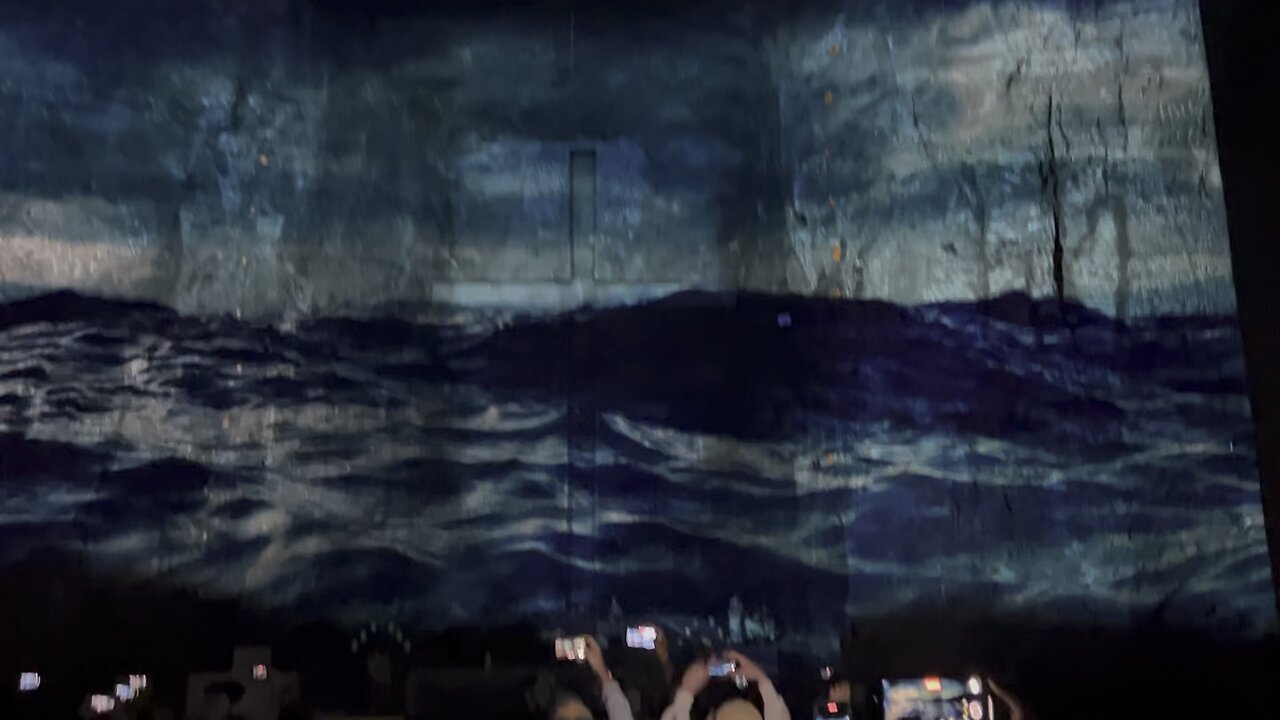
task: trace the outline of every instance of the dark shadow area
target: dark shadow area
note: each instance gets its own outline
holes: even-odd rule
[[[1261,5],[1243,0],[1212,0],[1199,3],[1211,80],[1215,128],[1224,189],[1232,253],[1232,265],[1249,375],[1253,414],[1259,440],[1258,468],[1261,476],[1273,571],[1280,598],[1280,372],[1280,326],[1275,322],[1280,301],[1280,246],[1274,240],[1280,230],[1280,204],[1275,203],[1275,158],[1279,152],[1276,141],[1274,108],[1259,106],[1257,99],[1274,94],[1275,82],[1270,73],[1258,71],[1280,64],[1280,52],[1268,29]]]
[[[280,717],[311,717],[315,712],[367,712],[377,700],[362,656],[350,652],[353,630],[322,622],[297,623],[286,613],[267,613],[235,601],[128,575],[93,573],[76,554],[50,552],[32,556],[0,574],[3,587],[24,590],[0,594],[0,612],[9,619],[0,637],[5,649],[0,671],[6,678],[39,666],[44,681],[38,693],[20,698],[7,686],[0,702],[5,718],[72,718],[87,688],[108,688],[124,672],[146,672],[151,678],[149,707],[183,716],[187,673],[227,668],[234,645],[261,645],[273,648],[272,671],[299,673],[301,693]],[[1040,718],[1082,718],[1269,716],[1274,706],[1270,684],[1280,660],[1276,642],[1215,642],[1200,634],[1151,626],[1130,630],[1062,624],[1032,615],[992,615],[987,609],[954,604],[944,609],[906,608],[892,614],[857,618],[841,640],[843,659],[826,659],[873,697],[880,678],[905,678],[933,674],[963,678],[973,673],[999,679]],[[414,650],[394,666],[391,709],[407,709],[407,717],[527,718],[538,674],[550,672],[564,688],[590,685],[571,668],[552,665],[548,644],[533,626],[463,626],[437,631],[411,632]],[[822,691],[814,657],[779,654],[773,679],[799,718]],[[614,648],[605,654],[625,679],[634,672],[625,648]],[[698,650],[686,644],[673,647],[671,660],[679,673]]]
[[[845,664],[853,679],[875,688],[880,678],[906,678],[934,674],[961,678],[975,674],[996,678],[1022,700],[1035,718],[1240,717],[1265,717],[1275,712],[1268,681],[1280,666],[1280,647],[1274,638],[1256,642],[1219,642],[1198,633],[1160,626],[1154,618],[1131,629],[1064,624],[1037,613],[993,615],[988,609],[960,604],[943,608],[906,609],[886,615],[854,619],[852,632],[842,642]]]

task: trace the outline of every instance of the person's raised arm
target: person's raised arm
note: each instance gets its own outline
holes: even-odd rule
[[[764,704],[763,720],[790,720],[789,710],[776,690],[767,674],[753,661],[737,651],[727,651],[724,656],[736,664],[736,672],[751,682],[756,683]]]
[[[1026,714],[1020,702],[1009,692],[992,680],[988,679],[987,684],[993,694],[1008,706],[1011,720],[1025,720]]]
[[[630,705],[619,685],[613,678],[605,662],[602,650],[594,637],[587,635],[585,639],[586,645],[586,661],[601,683],[601,696],[605,706],[608,720],[632,720],[633,716]]]
[[[708,684],[710,677],[706,662],[699,660],[690,665],[684,674],[671,704],[662,714],[661,720],[689,720],[694,699]]]

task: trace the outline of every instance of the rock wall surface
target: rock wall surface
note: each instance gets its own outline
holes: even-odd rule
[[[1202,54],[1195,2],[719,2],[578,3],[313,0],[284,2],[8,0],[0,11],[0,283],[0,572],[42,565],[50,550],[69,553],[79,571],[157,582],[288,614],[290,621],[395,622],[429,628],[589,616],[614,604],[696,640],[729,605],[778,620],[780,644],[829,663],[850,618],[892,658],[954,643],[966,666],[989,659],[1064,684],[1047,706],[1101,718],[1074,705],[1083,672],[1133,689],[1184,678],[1229,697],[1264,667],[1233,646],[1205,653],[1186,640],[1237,642],[1275,635],[1276,614]],[[436,323],[457,304],[572,310],[526,316],[467,312]],[[71,612],[37,610],[49,627]]]
[[[0,295],[13,298],[60,288],[160,301],[185,312],[270,317],[379,313],[434,302],[567,305],[625,299],[690,287],[735,288],[892,300],[901,303],[984,299],[1010,291],[1073,298],[1117,316],[1232,311],[1234,302],[1199,20],[1193,0],[1110,2],[842,2],[556,7],[534,4],[454,10],[389,3],[268,2],[232,9],[214,2],[93,4],[20,0],[0,7],[0,147],[10,160],[0,172]]]
[[[938,3],[847,4],[838,17],[816,12],[783,30],[776,49],[784,131],[782,142],[792,182],[788,228],[798,261],[787,282],[796,290],[890,299],[904,303],[986,298],[1018,289],[1037,296],[1070,296],[1116,316],[1229,311],[1234,308],[1225,220],[1198,12],[1193,2],[942,4]]]

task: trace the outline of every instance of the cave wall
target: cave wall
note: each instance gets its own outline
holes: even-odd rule
[[[422,9],[413,3],[107,4],[17,0],[0,12],[0,322],[0,566],[69,547],[89,570],[230,596],[300,617],[363,623],[373,616],[433,626],[600,612],[614,597],[675,627],[694,627],[738,593],[752,614],[774,614],[792,646],[829,653],[847,617],[986,621],[998,616],[1035,627],[1190,628],[1208,638],[1274,635],[1275,617],[1200,36],[1194,2],[858,2],[594,5],[503,3]],[[1050,651],[1003,629],[987,648],[1016,664]],[[537,316],[432,313],[457,304],[577,312],[584,303],[610,309]]]
[[[914,303],[988,298],[1012,291],[1071,298],[1118,316],[1232,311],[1234,302],[1198,12],[1190,0],[1023,3],[748,3],[657,9],[525,4],[468,10],[408,9],[403,4],[267,3],[235,10],[197,2],[140,12],[72,3],[9,3],[0,13],[0,57],[6,70],[0,112],[7,164],[0,174],[0,293],[13,298],[58,288],[159,301],[187,312],[278,317],[373,313],[434,303],[561,307],[636,299],[691,287],[780,291]],[[590,216],[571,222],[573,152],[594,153],[583,179]]]
[[[777,54],[784,131],[782,141],[791,184],[788,236],[800,262],[787,281],[801,291],[890,299],[902,303],[985,298],[1017,290],[1041,297],[1071,297],[1115,316],[1231,312],[1235,305],[1200,21],[1194,1],[1097,3],[946,3],[845,4],[838,15],[815,13],[803,16],[780,33]]]
[[[761,196],[776,170],[767,163],[776,134],[776,106],[750,12],[688,14],[686,23],[597,9],[579,14],[537,7],[406,14],[319,3],[235,10],[193,3],[126,21],[117,10],[6,8],[4,55],[11,79],[2,105],[10,163],[4,174],[4,288],[9,296],[61,287],[164,302],[187,312],[271,316],[368,312],[384,303],[507,301],[564,293],[548,285],[577,281],[622,286],[734,286],[763,238]],[[570,228],[570,153],[594,152],[592,227]]]

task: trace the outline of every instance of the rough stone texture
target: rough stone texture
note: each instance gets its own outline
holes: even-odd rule
[[[192,2],[162,10],[20,0],[0,10],[0,148],[10,160],[0,173],[0,296],[13,297],[60,288],[162,301],[186,312],[272,317],[368,312],[441,300],[511,304],[510,282],[522,284],[514,299],[555,304],[646,296],[671,287],[734,288],[886,299],[901,303],[981,299],[1012,291],[1071,297],[1118,316],[1232,311],[1234,300],[1198,15],[1193,0],[1057,3],[814,2],[787,9],[769,2],[657,12],[529,7],[496,11],[353,12],[330,3],[269,2],[230,11],[221,3]],[[571,151],[596,152],[596,227],[569,228]]]
[[[785,158],[795,172],[788,225],[797,256],[787,280],[796,289],[916,303],[952,299],[979,299],[1018,289],[1041,297],[1059,292],[1117,316],[1228,311],[1235,307],[1198,14],[1194,2],[1068,3],[974,3],[964,7],[920,3],[850,4],[834,23],[828,13],[815,14],[782,33],[777,49]]]
[[[348,13],[334,3],[0,2],[0,300],[61,288],[162,301],[181,312],[56,293],[30,302],[0,304],[0,561],[49,547],[72,547],[94,566],[362,623],[385,609],[420,617],[429,626],[523,617],[635,598],[673,619],[703,617],[733,587],[783,619],[793,648],[805,642],[829,660],[838,627],[906,611],[904,626],[928,636],[916,611],[1007,615],[1016,623],[988,637],[1012,666],[1077,683],[1081,664],[1047,673],[1044,656],[1098,658],[1025,631],[1069,622],[1107,647],[1088,671],[1135,684],[1127,670],[1229,688],[1200,671],[1263,666],[1132,636],[1150,654],[1197,670],[1162,673],[1119,652],[1104,628],[1191,628],[1234,639],[1275,632],[1253,450],[1194,3],[683,3],[680,10],[617,15],[612,2],[500,12]],[[305,316],[423,312],[424,303],[521,307],[619,303],[697,286],[883,298],[915,308],[809,297],[690,293],[643,306],[448,326]],[[595,151],[594,227],[577,228],[571,152]],[[1123,322],[1049,299],[1077,297]],[[284,319],[282,326],[195,315]]]
[[[81,196],[56,200],[0,192],[0,235],[3,239],[3,263],[0,267],[0,279],[18,279],[25,289],[36,291],[46,288],[70,287],[105,295],[165,295],[173,284],[156,271],[167,258],[155,205],[146,201],[109,203],[100,198]]]

